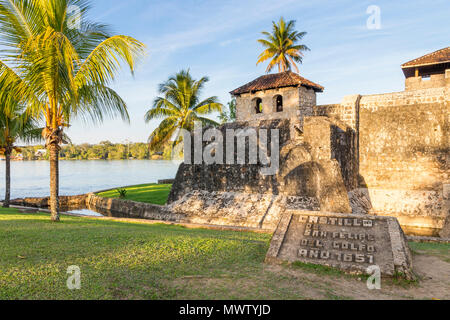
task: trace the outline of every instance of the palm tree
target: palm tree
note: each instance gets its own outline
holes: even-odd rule
[[[277,64],[278,68],[278,72],[284,72],[292,69],[292,66],[298,74],[299,70],[296,63],[302,63],[303,52],[311,50],[306,45],[296,44],[308,33],[295,31],[295,21],[291,20],[287,24],[284,20],[282,16],[278,23],[273,22],[273,28],[272,33],[266,32],[261,33],[266,36],[266,39],[260,39],[257,41],[266,48],[260,55],[257,64],[261,63],[267,60],[271,59],[266,70],[268,74]]]
[[[26,111],[25,108],[14,100],[10,100],[10,105],[0,104],[0,153],[4,155],[6,168],[5,173],[5,199],[3,203],[3,207],[9,207],[10,203],[10,186],[11,182],[10,165],[12,151],[21,152],[20,148],[16,147],[16,143],[19,139],[24,142],[38,141],[41,137],[41,129],[38,128],[37,123]]]
[[[236,120],[236,99],[232,99],[231,101],[227,103],[227,107],[228,111],[226,110],[224,110],[220,113],[219,118],[221,120],[222,124],[229,122],[237,121]]]
[[[144,54],[144,45],[132,37],[120,35],[110,36],[106,26],[88,21],[86,17],[90,6],[88,0],[0,0],[0,41],[5,49],[0,52],[0,86],[10,92],[15,92],[14,96],[21,100],[36,115],[42,116],[45,120],[45,127],[42,132],[50,157],[50,197],[51,217],[52,221],[59,221],[59,170],[58,165],[60,146],[63,142],[63,130],[70,125],[73,117],[100,123],[106,116],[110,117],[119,115],[125,120],[129,120],[126,104],[117,93],[107,86],[114,80],[118,70],[125,63],[133,73],[137,59]]]
[[[218,101],[217,97],[210,97],[200,101],[200,95],[205,83],[209,81],[208,77],[204,77],[199,80],[194,80],[191,76],[188,70],[183,70],[172,76],[166,82],[159,84],[159,93],[164,97],[158,97],[154,100],[153,105],[144,117],[147,123],[155,118],[163,119],[158,127],[152,133],[149,138],[149,146],[151,151],[157,151],[169,142],[169,141],[179,129],[184,129],[188,131],[193,131],[194,127],[194,122],[200,122],[204,125],[218,126],[218,123],[210,119],[203,117],[213,112],[222,112],[222,105]],[[174,145],[180,142],[179,138],[175,138]]]

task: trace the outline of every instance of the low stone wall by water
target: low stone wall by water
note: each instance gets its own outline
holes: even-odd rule
[[[108,215],[124,217],[187,223],[218,225],[258,229],[270,232],[275,230],[286,207],[307,210],[318,210],[319,206],[317,199],[305,197],[288,197],[280,195],[251,194],[228,192],[193,191],[167,206],[162,206],[119,199],[105,198],[92,194],[88,195],[86,202],[87,207]]]
[[[15,199],[10,201],[11,205],[28,207],[39,208],[49,208],[49,197],[42,197],[40,198],[31,198]],[[84,195],[68,196],[59,196],[60,207],[66,208],[69,207],[74,207],[83,206],[86,204],[86,200],[89,195],[85,194]]]
[[[81,196],[64,197],[63,204],[73,204],[72,208],[86,208],[100,213],[106,216],[155,220],[172,222],[204,224],[248,228],[272,232],[276,229],[282,214],[286,208],[304,210],[319,210],[320,206],[316,198],[312,197],[300,197],[279,195],[236,193],[238,192],[210,192],[197,190],[189,193],[169,205],[165,206],[119,199],[101,197],[93,193]],[[28,198],[14,201],[14,205],[44,208],[48,208],[48,198]],[[61,206],[68,208],[72,206]]]
[[[173,221],[184,221],[184,215],[172,213],[168,207],[153,204],[137,202],[126,200],[101,197],[94,194],[89,194],[86,199],[86,204],[87,208],[95,209],[103,214],[107,215],[120,216],[130,218],[138,218],[154,220]]]

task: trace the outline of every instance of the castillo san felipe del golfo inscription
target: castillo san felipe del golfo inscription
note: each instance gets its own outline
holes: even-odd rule
[[[396,218],[367,215],[344,214],[306,211],[287,209],[284,213],[273,236],[266,258],[266,263],[289,262],[303,262],[331,266],[347,271],[365,273],[368,266],[375,265],[380,267],[382,274],[393,275],[396,270],[402,270],[407,273],[411,270],[411,262],[409,250],[403,233]]]
[[[374,222],[368,219],[350,218],[342,218],[319,216],[298,216],[299,222],[305,224],[303,235],[304,237],[300,242],[300,248],[298,251],[298,258],[304,258],[326,260],[335,260],[339,262],[349,262],[374,264],[376,248],[375,241],[375,235],[371,232]],[[342,227],[341,231],[333,231],[327,226]]]

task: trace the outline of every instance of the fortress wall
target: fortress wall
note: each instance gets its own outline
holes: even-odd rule
[[[301,127],[303,127],[304,119],[305,117],[314,116],[314,108],[316,105],[316,94],[313,89],[310,89],[302,86],[298,88],[299,94],[299,100],[298,104],[300,112],[300,115],[297,117],[300,118],[301,123]]]
[[[450,182],[450,125],[449,88],[437,88],[376,95],[362,96],[359,105],[359,173],[362,178],[361,187],[367,188],[367,193],[372,205],[371,213],[396,216],[405,229],[417,233],[435,234],[442,228],[449,213],[450,206],[444,192]]]
[[[336,124],[335,131],[330,137],[334,151],[331,157],[337,160],[341,166],[342,173],[352,204],[363,203],[365,208],[352,207],[358,212],[363,211],[374,214],[396,216],[406,232],[428,235],[437,235],[438,231],[443,228],[446,219],[450,214],[450,159],[450,87],[443,87],[366,96],[353,95],[345,97],[341,104],[325,105],[317,106],[315,110],[316,116],[326,116]],[[346,139],[344,133],[346,125],[349,132]],[[354,139],[347,138],[353,132]]]
[[[450,88],[438,88],[436,89],[422,90],[380,95],[362,96],[360,103],[360,123],[359,127],[360,145],[360,173],[364,178],[368,187],[401,188],[408,190],[442,190],[443,181],[449,179],[450,153],[450,110],[449,97],[446,93]]]
[[[237,122],[224,125],[218,128],[224,133],[230,129],[237,131],[245,129],[278,129],[280,134],[280,149],[279,169],[275,174],[263,175],[260,170],[265,167],[259,160],[257,164],[249,164],[248,159],[245,164],[218,164],[181,164],[169,197],[169,204],[180,200],[183,196],[194,191],[221,192],[232,192],[252,194],[281,195],[297,198],[299,200],[309,202],[318,202],[321,210],[336,212],[351,212],[346,188],[341,175],[341,169],[337,161],[331,159],[330,138],[323,132],[330,132],[330,120],[307,117],[305,121],[305,134],[303,142],[294,136],[291,128],[298,124],[299,120],[278,120],[255,122]],[[235,153],[237,149],[236,144],[237,139],[234,139]],[[227,138],[223,133],[225,145]],[[248,150],[248,140],[245,148]],[[323,142],[318,138],[324,138]]]
[[[355,131],[349,126],[335,117],[316,116],[314,117],[307,117],[305,123],[303,133],[304,140],[310,147],[312,155],[317,159],[332,159],[337,161],[340,167],[343,180],[348,192],[357,187],[358,170],[356,160],[356,138]]]
[[[346,96],[340,104],[322,105],[316,106],[315,111],[315,116],[326,116],[333,119],[337,120],[345,124],[351,128],[356,131],[358,116],[359,116],[358,111],[359,101],[361,97],[360,95],[349,95],[351,96]]]

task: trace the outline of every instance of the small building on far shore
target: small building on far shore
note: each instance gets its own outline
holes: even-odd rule
[[[24,158],[23,154],[20,153],[18,154],[11,159],[11,160],[16,161],[23,161],[24,159]]]
[[[47,150],[45,149],[40,149],[36,151],[34,155],[35,157],[40,158],[46,155],[47,154]]]

